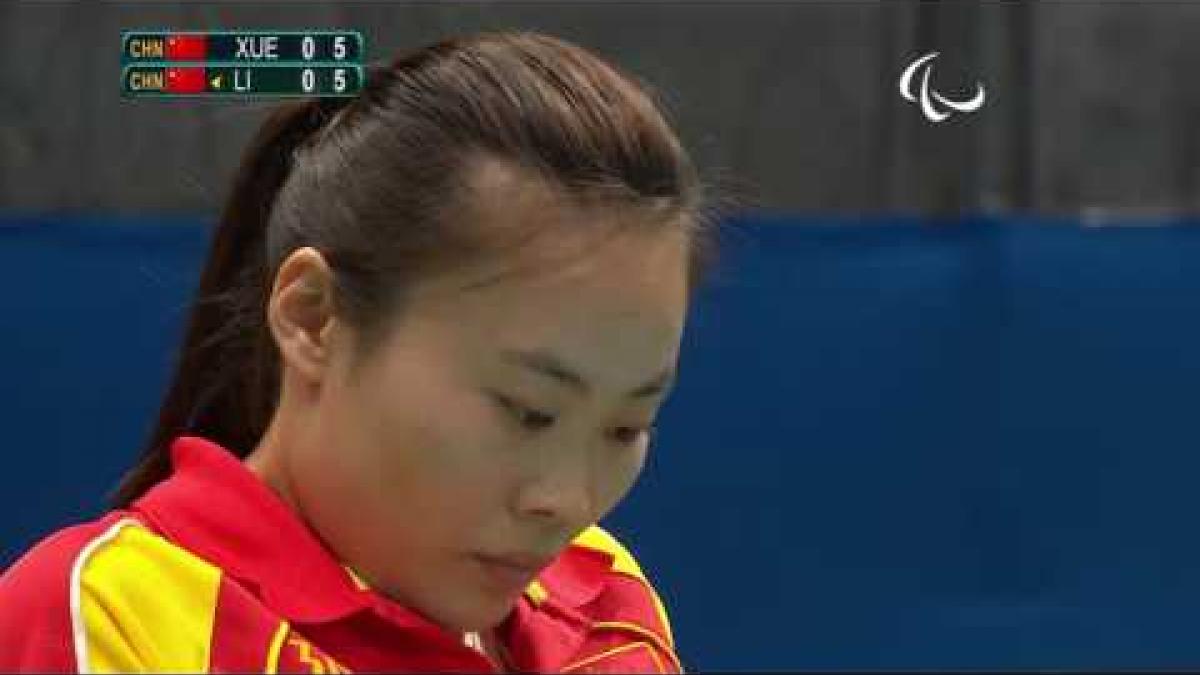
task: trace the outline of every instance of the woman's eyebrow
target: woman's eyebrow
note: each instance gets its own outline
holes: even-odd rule
[[[590,395],[593,389],[584,377],[553,354],[543,351],[503,350],[501,354],[504,360],[523,367],[553,380],[574,390],[581,395]],[[626,397],[633,398],[647,398],[668,390],[674,385],[676,372],[673,368],[668,368],[648,382],[632,390]]]

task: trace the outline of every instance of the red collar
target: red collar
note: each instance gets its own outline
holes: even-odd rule
[[[297,622],[320,622],[336,620],[372,605],[372,594],[359,589],[345,568],[282,499],[224,447],[200,437],[181,436],[170,447],[174,474],[139,498],[131,507],[176,543],[216,565],[230,575],[258,587],[264,603],[288,619]],[[412,614],[414,621],[424,622],[419,616]]]
[[[240,581],[257,586],[266,605],[293,622],[315,623],[338,620],[362,609],[374,608],[395,624],[433,627],[432,622],[372,591],[362,589],[317,536],[282,499],[228,450],[202,437],[181,436],[170,447],[174,473],[135,502],[131,508],[176,543],[217,566]],[[612,565],[611,555],[572,545],[538,577],[546,597],[525,599],[512,618],[516,624],[554,622],[561,637],[571,644],[582,640],[590,624],[581,609],[601,594]]]

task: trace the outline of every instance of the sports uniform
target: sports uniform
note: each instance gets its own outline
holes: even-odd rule
[[[503,669],[473,641],[448,631],[373,590],[337,560],[282,499],[224,448],[199,437],[183,436],[170,447],[174,473],[127,508],[113,511],[94,521],[61,530],[38,543],[0,577],[0,671],[29,670],[68,672],[153,671],[334,673],[360,671],[494,672]],[[546,672],[680,672],[666,611],[629,552],[604,530],[594,526],[584,531],[526,590],[498,631],[508,661],[516,670]]]

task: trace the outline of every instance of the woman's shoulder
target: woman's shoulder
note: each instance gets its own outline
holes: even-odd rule
[[[86,658],[92,666],[114,666],[118,671],[132,665],[127,658],[135,645],[124,644],[145,624],[171,625],[179,622],[187,608],[172,600],[177,596],[165,592],[171,584],[211,592],[219,581],[219,571],[164,539],[127,511],[113,511],[98,519],[59,530],[37,543],[0,576],[0,635],[0,670],[77,670],[77,662]]]
[[[95,549],[114,525],[122,520],[122,514],[114,512],[97,519],[63,528],[45,537],[24,553],[0,575],[0,633],[6,637],[0,644],[0,671],[38,669],[75,671],[72,618],[72,601],[78,601],[77,584],[73,584],[73,576],[78,576],[89,551]]]
[[[112,512],[100,518],[60,529],[44,537],[22,555],[0,575],[0,608],[11,608],[16,604],[24,607],[68,600],[66,593],[58,593],[54,591],[66,591],[72,569],[89,550],[99,546],[108,532],[123,519],[121,512]]]

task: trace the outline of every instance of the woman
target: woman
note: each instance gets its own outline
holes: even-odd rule
[[[373,71],[360,97],[283,105],[267,120],[248,150],[219,224],[186,332],[181,358],[144,457],[122,481],[113,511],[96,521],[64,529],[36,545],[0,579],[0,670],[356,671],[360,670],[519,671],[679,670],[665,609],[628,551],[595,524],[629,491],[644,464],[655,412],[672,384],[688,300],[709,243],[700,216],[698,183],[684,149],[647,94],[627,77],[579,47],[535,33],[505,33],[445,41]]]

